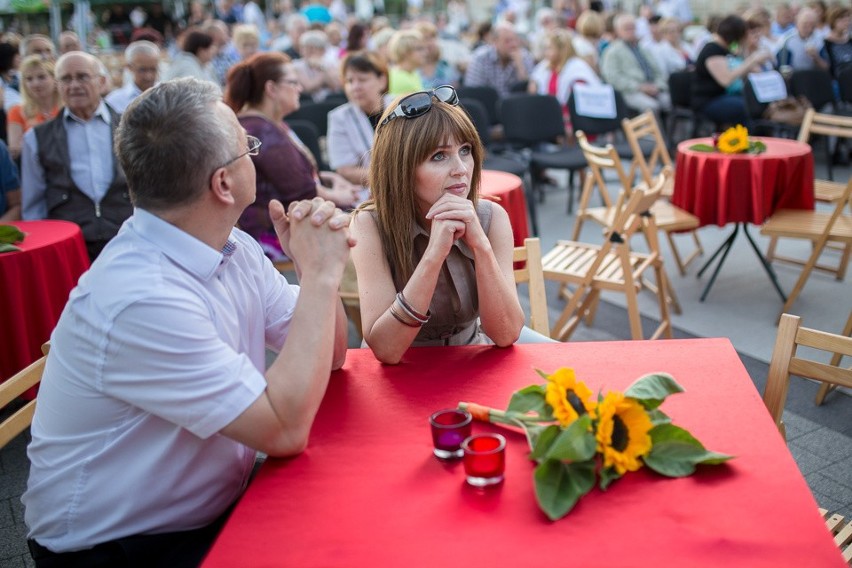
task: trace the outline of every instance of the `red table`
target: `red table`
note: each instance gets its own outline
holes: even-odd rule
[[[290,460],[267,460],[243,497],[203,564],[207,567],[305,566],[524,567],[533,565],[572,566],[806,567],[845,567],[817,509],[817,504],[728,339],[687,340],[516,345],[506,349],[483,346],[410,349],[399,366],[381,366],[369,350],[350,350],[343,370],[333,374],[306,452]],[[531,464],[523,435],[477,422],[473,432],[500,431],[508,436],[506,480],[500,487],[482,492],[466,486],[461,463],[443,464],[432,456],[428,416],[437,409],[452,407],[464,400],[504,408],[513,390],[540,381],[533,368],[550,371],[570,365],[591,388],[623,389],[643,374],[659,370],[672,373],[688,392],[668,398],[662,409],[713,450],[737,455],[728,465],[705,467],[689,478],[668,479],[643,469],[616,482],[605,493],[594,488],[564,520],[549,522],[534,500]]]
[[[720,226],[736,222],[735,229],[698,272],[699,278],[721,253],[721,258],[700,298],[704,302],[740,230],[743,231],[775,288],[786,303],[786,297],[771,266],[760,251],[748,231],[746,223],[761,224],[777,209],[814,209],[814,166],[812,150],[809,145],[792,140],[772,138],[753,138],[763,141],[768,149],[762,154],[730,154],[701,152],[689,149],[696,144],[712,144],[712,138],[685,140],[678,144],[673,203],[697,216],[702,226],[714,224]]]
[[[4,327],[3,339],[0,343],[0,380],[5,380],[41,356],[41,345],[48,340],[67,301],[69,293],[82,273],[89,268],[89,259],[80,227],[72,222],[53,220],[21,221],[11,223],[27,234],[25,240],[18,245],[21,251],[0,254],[0,321]]]
[[[482,170],[480,195],[493,198],[508,212],[513,232],[515,246],[523,246],[525,240],[529,235],[527,215],[527,209],[522,179],[510,173],[489,170]]]
[[[702,226],[714,224],[721,226],[733,222],[761,224],[777,209],[814,209],[814,162],[810,145],[792,140],[769,138],[756,138],[766,143],[767,151],[760,155],[709,153],[690,150],[690,146],[700,143],[712,145],[712,138],[685,140],[678,144],[673,203],[697,216]]]

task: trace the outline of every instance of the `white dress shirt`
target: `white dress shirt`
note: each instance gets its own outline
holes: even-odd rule
[[[116,112],[123,113],[132,101],[143,92],[133,81],[128,81],[121,87],[110,92],[105,98],[106,103],[110,105]]]
[[[53,343],[41,385],[28,454],[31,466],[27,491],[22,498],[29,537],[55,552],[83,549],[125,536],[189,530],[207,525],[221,515],[244,490],[256,452],[218,433],[249,407],[265,389],[265,344],[279,350],[284,344],[299,291],[277,272],[252,237],[235,228],[221,253],[147,211],[136,209],[73,291],[51,339]]]

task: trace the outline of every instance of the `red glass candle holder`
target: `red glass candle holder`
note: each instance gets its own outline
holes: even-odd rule
[[[467,483],[476,487],[485,487],[501,483],[504,479],[505,461],[505,453],[506,439],[500,434],[488,433],[471,436],[465,439],[462,444],[463,460]]]
[[[433,451],[434,455],[441,459],[461,458],[463,454],[461,444],[471,434],[472,416],[466,411],[458,409],[444,409],[436,412],[429,417],[434,448]]]

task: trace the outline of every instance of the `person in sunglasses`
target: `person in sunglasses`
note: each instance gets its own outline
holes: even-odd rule
[[[513,239],[507,212],[492,202],[478,199],[483,150],[475,128],[463,109],[459,108],[455,89],[444,85],[431,91],[415,93],[398,100],[386,109],[377,128],[370,171],[371,198],[356,211],[350,228],[357,243],[351,254],[357,273],[364,340],[381,362],[396,365],[410,346],[481,344],[492,343],[505,348],[517,341],[525,320],[515,289],[512,267]]]

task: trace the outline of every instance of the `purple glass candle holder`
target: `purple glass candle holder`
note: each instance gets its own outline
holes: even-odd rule
[[[461,443],[471,434],[472,416],[466,411],[458,409],[444,409],[436,412],[429,417],[434,448],[433,451],[434,455],[441,459],[461,458],[463,454]]]
[[[501,483],[504,479],[506,438],[499,434],[488,433],[471,436],[465,439],[462,444],[463,460],[467,483],[476,487],[485,487]]]

